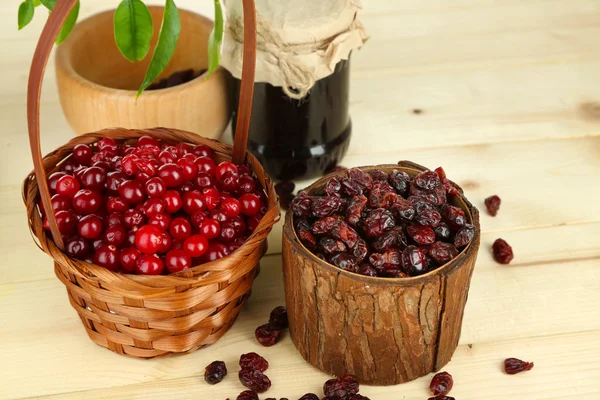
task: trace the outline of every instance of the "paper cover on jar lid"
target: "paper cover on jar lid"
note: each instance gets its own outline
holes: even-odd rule
[[[367,34],[357,15],[362,6],[359,0],[256,0],[258,37],[257,42],[257,65],[255,82],[266,82],[282,88],[290,98],[303,98],[310,90],[316,81],[332,74],[338,62],[348,58],[351,51],[361,47],[368,38]],[[230,71],[235,78],[241,78],[243,46],[243,21],[242,2],[238,0],[225,0],[227,18],[222,49],[222,65]]]

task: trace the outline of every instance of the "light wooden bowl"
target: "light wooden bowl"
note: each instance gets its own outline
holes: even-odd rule
[[[164,7],[149,7],[154,21],[154,34],[151,50],[143,61],[135,63],[128,62],[120,53],[115,43],[113,27],[113,10],[97,14],[79,23],[65,42],[56,51],[56,73],[61,104],[67,119],[78,135],[110,127],[119,127],[141,129],[163,126],[189,131],[205,137],[216,138],[220,136],[230,120],[231,112],[228,99],[230,76],[226,70],[220,68],[207,80],[204,75],[189,82],[169,88],[147,91],[136,101],[136,92],[144,77],[159,31]],[[197,72],[208,67],[207,45],[213,22],[203,16],[180,9],[181,33],[173,58],[159,79],[165,78],[176,72],[192,68]]]
[[[421,276],[404,278],[387,278],[369,277],[342,270],[320,259],[309,251],[298,239],[293,224],[293,212],[287,212],[283,232],[283,270],[285,294],[292,340],[304,359],[321,370],[337,376],[355,375],[361,384],[390,385],[406,382],[440,369],[450,361],[459,341],[463,315],[480,241],[479,211],[463,196],[461,188],[453,184],[461,193],[448,202],[464,210],[470,223],[475,226],[475,237],[451,262]],[[360,168],[366,170],[381,169],[388,172],[394,169],[403,170],[413,177],[426,169],[408,161],[397,165],[383,165]],[[307,188],[309,194],[321,189],[334,174],[330,174]]]

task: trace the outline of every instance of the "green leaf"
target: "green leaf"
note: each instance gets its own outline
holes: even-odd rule
[[[213,29],[209,37],[208,46],[209,69],[208,67],[207,79],[218,67],[220,62],[220,51],[223,38],[223,15],[221,5],[219,0],[214,0],[215,17]]]
[[[43,4],[47,9],[51,11],[53,9],[57,2],[57,0],[40,0],[41,4]]]
[[[33,0],[34,7],[37,7],[41,5],[41,1],[39,0]]]
[[[160,74],[168,64],[175,50],[180,32],[180,22],[179,13],[173,0],[166,0],[163,17],[157,44],[143,82],[137,93],[138,98],[142,93]]]
[[[123,0],[116,9],[114,16],[114,33],[117,46],[125,58],[132,62],[143,60],[149,51],[153,32],[153,28],[152,17],[146,5],[140,0]]]
[[[61,44],[68,36],[72,30],[76,23],[79,13],[80,7],[80,3],[78,0],[77,2],[67,17],[57,37],[56,42],[57,45]]]
[[[20,5],[18,11],[18,29],[20,30],[26,26],[32,21],[34,14],[34,10],[35,8],[32,0],[24,0]]]

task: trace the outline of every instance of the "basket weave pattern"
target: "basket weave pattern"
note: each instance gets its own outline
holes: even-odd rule
[[[50,234],[42,228],[42,218],[39,210],[40,192],[33,172],[24,180],[23,197],[27,210],[29,227],[39,247],[55,260],[55,274],[66,286],[70,302],[79,315],[88,334],[94,342],[117,353],[144,359],[187,353],[216,342],[232,325],[249,295],[253,281],[258,271],[260,258],[265,254],[267,246],[266,238],[279,217],[279,209],[273,183],[254,156],[247,152],[246,163],[256,174],[267,195],[269,209],[251,236],[241,247],[227,257],[168,276],[146,276],[115,273],[103,268],[68,256],[56,246]],[[167,142],[181,142],[206,145],[214,151],[216,160],[230,160],[232,152],[231,146],[187,132],[162,128],[143,130],[131,130],[116,128],[83,135],[75,138],[43,158],[43,167],[47,174],[51,173],[66,159],[77,144],[92,144],[104,137],[125,141],[148,135]]]

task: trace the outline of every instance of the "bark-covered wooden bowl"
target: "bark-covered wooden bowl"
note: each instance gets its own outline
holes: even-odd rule
[[[464,210],[468,220],[475,228],[474,238],[452,261],[432,271],[418,277],[396,278],[368,277],[340,269],[318,258],[301,243],[295,232],[292,212],[287,213],[283,230],[283,269],[285,293],[292,341],[306,361],[323,371],[338,376],[354,374],[362,384],[389,385],[410,381],[440,369],[450,361],[459,341],[464,310],[480,241],[479,213],[464,196],[461,188],[452,183],[461,193],[448,199],[450,203]],[[414,176],[427,168],[408,162],[401,162],[397,165],[383,165],[360,168],[366,171],[379,169],[390,172],[396,168]],[[329,174],[306,189],[311,194],[321,189],[334,174]]]

